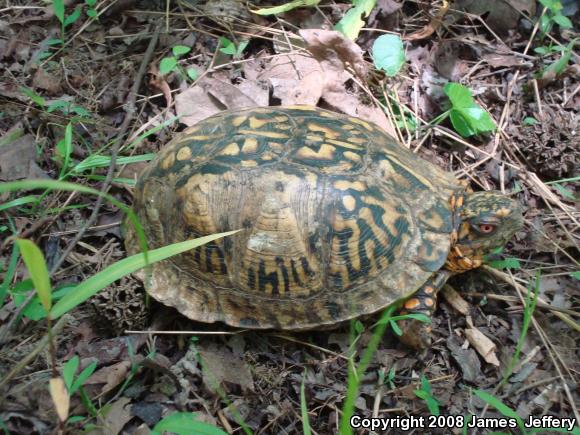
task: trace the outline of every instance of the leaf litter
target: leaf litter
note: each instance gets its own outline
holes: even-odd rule
[[[0,87],[3,104],[0,126],[0,180],[5,181],[43,177],[58,178],[61,168],[52,151],[70,117],[60,110],[47,111],[49,103],[86,108],[92,116],[75,124],[73,165],[96,152],[109,155],[107,145],[127,115],[125,103],[156,19],[162,16],[168,33],[163,32],[149,71],[147,85],[140,88],[134,130],[142,132],[176,115],[180,120],[148,136],[127,154],[155,151],[176,132],[222,110],[265,105],[312,104],[364,118],[401,137],[422,156],[478,186],[510,193],[527,205],[528,225],[501,254],[519,258],[520,270],[510,270],[519,282],[530,281],[541,268],[540,293],[552,308],[578,313],[577,254],[578,101],[580,97],[573,32],[554,26],[549,36],[534,28],[541,10],[531,0],[432,2],[428,4],[379,0],[369,14],[350,15],[360,37],[352,40],[334,29],[350,7],[324,1],[275,16],[259,17],[240,0],[214,2],[180,2],[167,14],[164,5],[135,6],[140,2],[116,2],[93,23],[84,15],[66,29],[64,50],[51,41],[62,36],[52,7],[20,8],[1,12],[0,64],[7,73]],[[252,332],[229,337],[198,335],[193,345],[187,337],[128,335],[126,325],[111,332],[89,304],[75,311],[59,338],[58,367],[77,354],[83,368],[95,361],[98,367],[85,391],[99,407],[100,395],[110,403],[100,408],[103,418],[91,422],[106,425],[108,433],[137,433],[178,411],[195,412],[201,421],[237,432],[243,423],[257,433],[300,433],[300,387],[304,374],[309,422],[315,433],[334,433],[346,392],[349,348],[348,325],[335,330],[280,335]],[[523,304],[510,285],[476,281],[471,288],[464,279],[453,283],[459,297],[445,295],[433,321],[434,346],[421,355],[404,348],[391,333],[384,337],[362,382],[356,408],[361,415],[428,415],[427,406],[414,393],[425,375],[445,415],[482,413],[485,403],[469,394],[466,386],[482,389],[498,384],[520,338]],[[524,418],[542,411],[565,417],[573,414],[568,394],[578,368],[578,334],[549,308],[537,308],[534,315],[543,331],[531,328],[523,341],[521,361],[502,394],[502,400]],[[0,213],[0,230],[13,222],[18,232],[29,231],[47,252],[58,234],[57,254],[87,218],[94,199],[53,192],[41,197],[42,207],[14,207]],[[56,429],[56,411],[48,394],[47,360],[35,357],[5,388],[0,413],[3,422],[13,433],[44,432]],[[87,233],[69,256],[54,281],[57,286],[78,282],[123,256],[122,230],[102,231],[97,228],[120,221],[117,207],[105,207],[96,229]],[[426,125],[449,107],[445,87],[450,81],[467,87],[475,103],[489,112],[498,129],[493,133],[481,132],[465,140],[454,134],[450,119],[439,125]],[[43,324],[26,317],[0,347],[0,373],[4,374],[33,350],[45,330]],[[400,36],[405,57],[400,70],[388,78],[374,66],[370,48],[384,30]],[[134,297],[122,281],[104,292],[100,307],[115,304],[114,317],[132,319],[132,305],[120,300]],[[151,301],[151,310],[170,322],[166,329],[209,332],[227,327],[194,324]],[[177,64],[197,70],[195,80],[177,70],[165,75],[159,74],[159,62],[179,44],[192,48]],[[0,312],[3,329],[16,314],[16,293],[10,293]],[[75,180],[99,189],[107,169],[97,168]],[[131,203],[131,186],[116,180],[109,192],[127,204]],[[70,399],[70,410],[91,419],[77,394]],[[3,242],[0,253],[2,274],[10,259],[10,248]],[[234,56],[220,52],[219,37],[232,41]],[[137,165],[115,175],[133,180],[141,169]],[[19,265],[11,282],[20,282],[28,276]],[[354,347],[359,355],[369,336],[368,329]],[[28,87],[39,99],[21,92]],[[15,198],[2,194],[2,203]],[[545,46],[544,55],[533,51]],[[260,1],[255,7],[272,6]]]

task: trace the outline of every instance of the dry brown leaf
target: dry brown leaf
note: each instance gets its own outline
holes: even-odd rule
[[[0,181],[10,181],[29,178],[49,178],[36,163],[36,147],[34,135],[26,135],[22,136],[23,131],[20,127],[15,127],[8,132],[5,136],[0,139],[1,146],[0,147]]]
[[[252,107],[254,107],[258,105],[254,99],[248,95],[244,93],[233,84],[213,78],[206,77],[198,82],[198,85],[213,97],[219,101],[227,110],[231,110]]]
[[[444,0],[442,7],[437,11],[436,15],[432,17],[431,21],[422,29],[404,37],[403,40],[419,40],[424,39],[432,35],[437,29],[441,24],[443,18],[449,9],[449,4],[447,0]]]
[[[92,376],[87,379],[86,384],[92,385],[95,384],[104,384],[101,390],[101,394],[107,393],[122,383],[125,379],[131,367],[131,363],[128,361],[121,361],[121,362],[108,366],[102,368],[96,371]]]
[[[200,121],[209,117],[222,111],[223,107],[218,106],[216,101],[210,97],[204,89],[199,86],[194,86],[196,87],[190,88],[176,96],[175,100],[176,114],[180,117],[180,121],[188,126],[194,125]]]
[[[160,92],[165,96],[166,102],[167,107],[171,106],[173,99],[171,93],[171,89],[163,76],[159,72],[156,62],[152,62],[149,68],[148,73],[148,86],[155,92]]]
[[[47,72],[39,67],[33,77],[33,87],[35,88],[44,90],[49,95],[56,95],[62,92],[61,80],[55,76]]]
[[[96,429],[95,431],[89,432],[92,435],[102,434],[105,435],[116,435],[120,433],[125,425],[133,418],[129,404],[131,399],[126,397],[122,397],[108,407],[104,409],[102,423],[105,427],[104,429]]]
[[[368,72],[367,65],[363,58],[363,53],[360,47],[341,33],[337,31],[314,29],[304,29],[299,32],[306,42],[308,51],[319,61],[325,73],[330,70],[334,73],[341,73],[347,70],[348,65],[352,68],[361,79],[365,78]]]
[[[69,411],[70,403],[70,398],[64,382],[62,378],[58,377],[59,378],[51,378],[49,384],[50,394],[56,409],[59,419],[63,422],[67,420]]]
[[[267,63],[266,68],[259,76],[260,80],[265,80],[271,84],[273,91],[273,96],[280,99],[282,105],[292,105],[303,104],[315,106],[321,97],[324,86],[325,78],[319,62],[310,56],[296,53],[289,53],[289,54],[277,56]]]
[[[470,306],[468,302],[464,299],[462,297],[457,291],[450,286],[447,285],[443,287],[442,293],[446,300],[452,307],[463,315],[467,315],[469,312]]]
[[[244,360],[239,356],[237,356],[227,349],[210,344],[199,348],[202,364],[203,382],[210,391],[216,391],[218,387],[226,383],[238,385],[245,391],[254,391],[253,379],[250,371]]]
[[[496,345],[486,336],[480,331],[476,328],[469,328],[465,330],[465,334],[469,342],[479,354],[483,357],[485,361],[496,366],[500,365],[499,361],[496,355]]]

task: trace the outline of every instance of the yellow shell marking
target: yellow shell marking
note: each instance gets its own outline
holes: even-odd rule
[[[342,199],[343,203],[344,206],[347,210],[352,211],[356,208],[356,200],[353,196],[349,195],[345,195]]]
[[[341,136],[341,133],[332,129],[328,127],[317,124],[310,122],[307,126],[308,130],[314,132],[320,132],[324,133],[325,137],[331,139],[336,139]]]
[[[310,148],[305,146],[299,149],[296,154],[297,157],[304,158],[322,160],[332,160],[334,157],[334,152],[336,149],[334,146],[326,144],[322,144],[318,152],[317,152]]]
[[[236,143],[229,143],[220,153],[219,151],[218,155],[227,156],[235,156],[239,154],[240,153],[240,149],[238,144]]]
[[[358,144],[363,144],[369,141],[365,138],[353,137],[349,137],[348,139],[347,137],[347,141],[352,142]]]
[[[192,155],[191,150],[188,146],[183,146],[185,147],[180,148],[176,156],[179,161],[189,160],[190,159]]]
[[[171,166],[172,166],[175,160],[175,156],[174,153],[169,153],[163,160],[161,163],[161,165],[162,169],[166,170]]]
[[[314,135],[308,135],[307,134],[306,139],[310,141],[320,142],[324,141],[324,138],[320,136]],[[330,140],[327,142],[331,142]]]
[[[373,127],[368,123],[360,119],[351,117],[349,120],[351,122],[362,126],[369,131],[373,131]]]
[[[249,138],[246,138],[242,147],[242,152],[245,153],[256,153],[256,152],[258,148],[258,140],[252,137],[247,137]]]
[[[238,127],[246,121],[248,117],[246,116],[238,116],[234,118],[233,117],[232,124],[233,126]]]
[[[361,161],[361,157],[357,154],[349,151],[347,151],[343,153],[344,157],[348,159],[356,162],[360,162]]]
[[[286,134],[269,131],[267,131],[247,130],[243,129],[244,130],[239,130],[239,134],[243,135],[247,134],[248,135],[253,135],[271,138],[286,139],[290,137]]]
[[[338,180],[334,182],[334,187],[339,190],[343,191],[349,189],[351,189],[359,191],[363,191],[367,188],[366,184],[360,181],[356,181],[352,182],[347,180]]]
[[[351,144],[347,142],[330,139],[328,139],[327,142],[346,148],[350,149],[359,150],[363,149],[363,148],[356,145]]]

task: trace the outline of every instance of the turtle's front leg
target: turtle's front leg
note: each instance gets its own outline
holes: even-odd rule
[[[451,274],[447,271],[443,270],[435,273],[424,285],[406,301],[400,311],[400,314],[423,314],[427,316],[431,319],[436,307],[437,294],[443,286]],[[430,345],[432,340],[431,334],[432,330],[432,324],[412,319],[407,319],[398,323],[404,333],[399,339],[406,345],[419,350],[427,349]]]

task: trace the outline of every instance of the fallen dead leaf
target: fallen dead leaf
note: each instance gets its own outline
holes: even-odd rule
[[[104,394],[112,390],[124,381],[131,367],[131,361],[122,361],[115,364],[101,368],[95,372],[92,376],[87,379],[86,384],[90,385],[99,384],[104,384],[100,393]]]
[[[166,102],[166,106],[170,107],[173,102],[173,100],[170,87],[163,75],[160,74],[158,69],[157,62],[152,62],[149,68],[148,73],[148,86],[155,92],[160,92],[164,95]]]
[[[88,433],[92,435],[116,435],[120,433],[125,425],[133,418],[131,411],[131,406],[126,406],[130,404],[131,398],[123,397],[110,405],[103,407],[100,414],[102,417],[99,419],[104,427],[103,429],[99,428],[89,432]]]
[[[450,285],[445,285],[443,288],[442,293],[446,301],[456,310],[463,315],[467,315],[469,312],[470,306],[468,302],[454,289]]]
[[[180,122],[181,122],[188,126],[194,125],[200,121],[209,117],[222,111],[223,107],[218,106],[216,101],[210,97],[204,89],[199,86],[194,86],[196,87],[190,88],[176,96],[175,101],[176,113],[180,118]]]
[[[22,136],[23,130],[17,127],[15,127],[8,132],[5,136],[0,139],[0,180],[5,181],[10,181],[22,179],[49,178],[36,163],[36,147],[34,135],[26,135]]]
[[[459,338],[455,335],[452,335],[447,338],[446,344],[451,353],[451,354],[461,369],[464,381],[475,383],[484,376],[481,371],[481,364],[477,355],[473,349],[463,349],[459,342]]]
[[[213,344],[199,347],[199,353],[202,363],[203,382],[210,391],[216,392],[219,387],[227,383],[238,385],[245,391],[254,391],[253,379],[250,371],[244,360],[227,349]]]
[[[408,40],[419,40],[424,39],[432,35],[438,28],[441,24],[443,18],[449,9],[449,4],[447,0],[444,0],[443,5],[432,18],[431,20],[424,28],[404,37],[403,39]]]
[[[212,78],[207,77],[197,83],[198,85],[206,91],[210,95],[219,101],[227,110],[231,110],[258,106],[257,102],[251,97],[243,92],[237,87],[227,82]]]
[[[471,14],[482,16],[486,14],[485,23],[495,32],[501,35],[505,35],[510,30],[515,28],[520,17],[520,12],[524,12],[529,16],[535,16],[536,2],[533,0],[488,0],[484,2],[477,0],[456,0],[452,9],[459,11],[464,11]],[[449,18],[453,21],[462,18],[462,14],[458,12]]]
[[[49,95],[58,95],[62,90],[61,84],[61,80],[52,74],[47,72],[41,68],[38,68],[33,77],[33,87],[35,88],[44,90]]]
[[[479,354],[483,357],[485,361],[496,366],[500,365],[499,361],[496,355],[496,345],[486,336],[480,331],[476,328],[469,328],[465,330],[465,334],[469,342]]]

